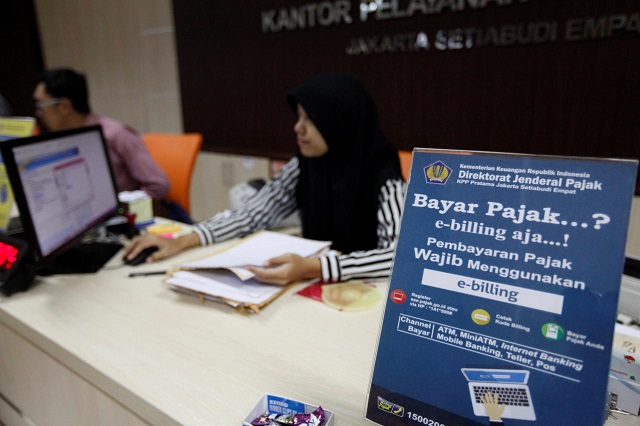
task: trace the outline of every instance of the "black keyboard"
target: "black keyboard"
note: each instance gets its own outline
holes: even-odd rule
[[[477,403],[482,403],[481,397],[487,393],[491,393],[498,396],[498,405],[513,406],[529,406],[530,404],[526,390],[527,389],[507,386],[499,387],[501,386],[492,386],[474,385],[473,387],[475,399]]]
[[[119,243],[101,242],[92,242],[88,243],[82,243],[59,256],[51,264],[41,265],[37,271],[38,275],[66,274],[83,273],[94,273],[101,269],[115,254],[123,248],[123,245]]]

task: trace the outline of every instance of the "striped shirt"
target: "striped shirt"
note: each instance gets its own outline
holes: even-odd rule
[[[195,225],[194,232],[198,235],[201,245],[211,244],[250,234],[263,229],[272,229],[297,209],[296,188],[300,172],[298,158],[294,157],[286,164],[276,176],[272,179],[240,209],[220,213],[210,219]],[[389,179],[380,189],[377,214],[378,220],[377,232],[379,245],[375,249],[342,254],[329,254],[320,257],[323,282],[334,282],[360,279],[385,278],[389,276],[396,242],[398,235],[406,185],[402,179]]]

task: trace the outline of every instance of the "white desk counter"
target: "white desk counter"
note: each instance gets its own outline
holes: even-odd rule
[[[0,401],[0,422],[9,426],[30,424],[14,412],[17,407],[34,425],[136,425],[140,424],[237,425],[265,392],[324,406],[335,413],[335,424],[341,426],[368,424],[363,415],[383,304],[371,310],[357,313],[338,312],[320,303],[294,294],[302,286],[295,286],[257,315],[244,316],[225,306],[177,294],[161,282],[162,276],[124,278],[125,270],[155,270],[204,256],[211,249],[199,248],[159,264],[104,270],[95,275],[56,276],[39,279],[29,291],[0,300]],[[386,284],[379,284],[379,292],[386,294]],[[107,267],[121,264],[118,256]],[[634,417],[630,424],[640,424]]]
[[[240,425],[243,418],[265,392],[323,406],[334,411],[337,425],[354,425],[366,423],[362,419],[382,307],[359,313],[338,312],[316,301],[294,294],[302,286],[295,286],[257,315],[245,316],[228,307],[212,302],[200,303],[197,299],[175,293],[162,283],[162,276],[124,278],[125,271],[153,270],[205,256],[208,250],[200,247],[162,263],[104,270],[95,275],[55,276],[39,279],[30,291],[0,300],[0,392],[8,401],[0,402],[0,421],[9,424],[8,402],[16,406],[37,425],[131,424]],[[121,264],[118,255],[108,265]],[[387,290],[380,284],[380,292]]]

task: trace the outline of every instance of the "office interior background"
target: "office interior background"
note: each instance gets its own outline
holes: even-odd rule
[[[463,10],[409,9],[410,1],[336,1],[304,3],[283,0],[250,2],[161,0],[112,1],[48,0],[9,0],[0,19],[1,62],[0,89],[18,115],[33,115],[31,95],[38,73],[46,67],[71,66],[87,74],[93,111],[119,119],[141,132],[203,132],[204,147],[198,158],[192,184],[192,216],[200,221],[227,207],[229,190],[236,183],[270,175],[271,159],[283,160],[294,153],[293,118],[284,99],[286,92],[315,73],[337,71],[353,73],[368,86],[379,107],[383,128],[400,148],[472,149],[560,155],[580,155],[638,159],[640,155],[638,108],[640,102],[639,8],[636,0],[584,1],[517,0],[498,2],[457,2],[468,6]],[[636,187],[627,245],[628,254],[640,257],[640,193]],[[503,32],[520,27],[520,43]],[[487,5],[472,11],[471,3]]]

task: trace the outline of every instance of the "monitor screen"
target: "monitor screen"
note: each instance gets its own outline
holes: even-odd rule
[[[85,233],[114,214],[118,208],[118,197],[112,174],[107,150],[100,125],[46,134],[1,142],[0,147],[26,236],[38,260],[43,261],[54,258],[80,242]]]

